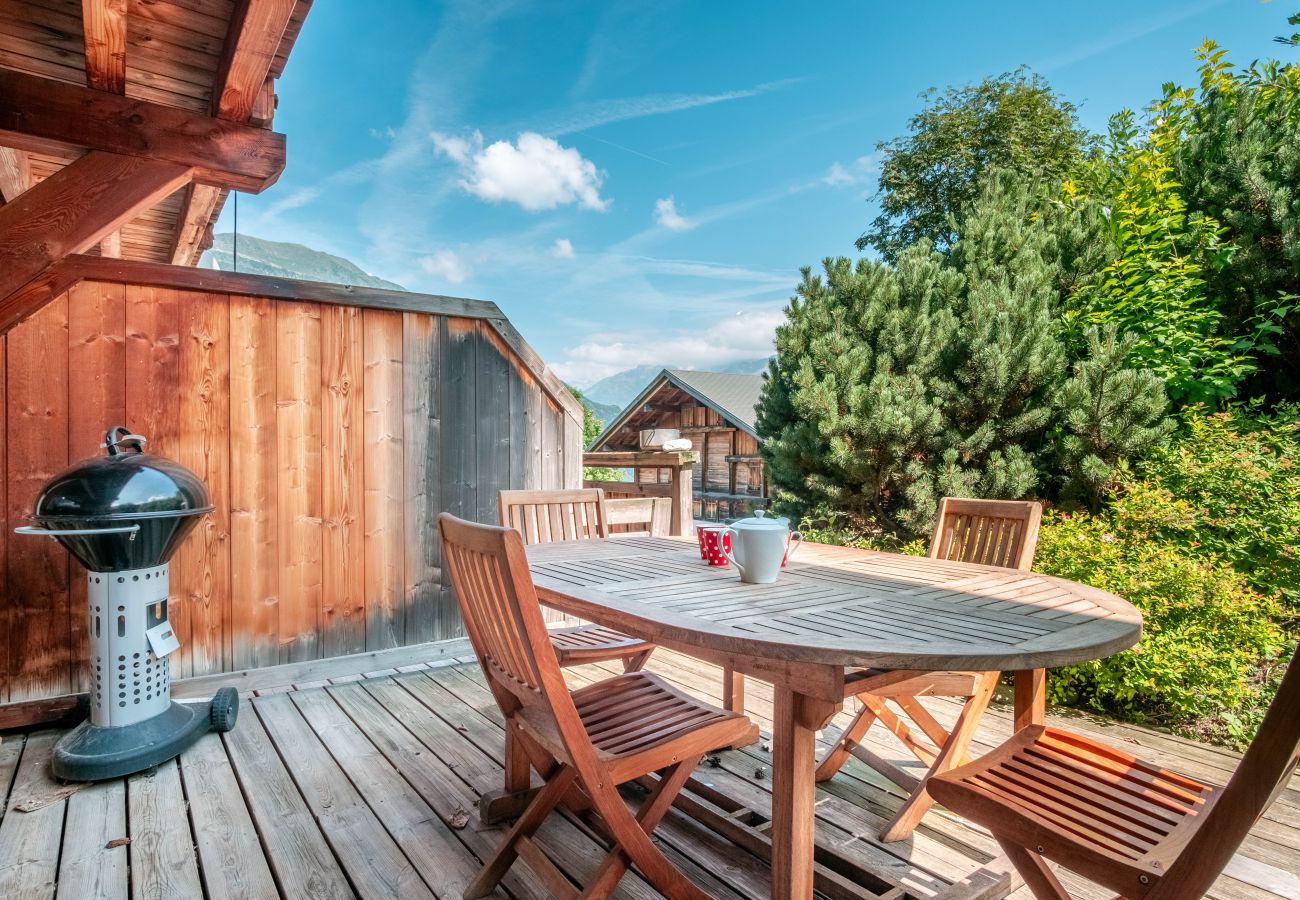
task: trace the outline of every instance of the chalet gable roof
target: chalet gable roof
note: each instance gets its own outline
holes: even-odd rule
[[[714,410],[731,424],[757,439],[756,420],[756,407],[760,399],[764,377],[760,374],[740,374],[664,368],[624,410],[609,423],[592,445],[593,450],[600,450],[607,440],[623,428],[627,423],[654,395],[667,386],[675,387],[689,394],[701,404]]]

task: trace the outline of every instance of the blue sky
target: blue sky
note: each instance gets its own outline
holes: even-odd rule
[[[1287,52],[1273,42],[1294,4],[1248,0],[932,3],[592,2],[485,0],[447,2],[315,3],[280,84],[276,128],[289,136],[289,166],[279,182],[264,194],[239,198],[239,231],[334,252],[413,290],[495,300],[558,373],[580,385],[644,362],[695,367],[765,355],[801,266],[854,252],[853,242],[874,215],[875,144],[902,133],[927,87],[966,83],[1027,63],[1079,106],[1085,125],[1098,130],[1119,107],[1146,105],[1167,81],[1193,82],[1193,48],[1207,35],[1222,43],[1237,63]],[[217,230],[233,228],[231,203]]]

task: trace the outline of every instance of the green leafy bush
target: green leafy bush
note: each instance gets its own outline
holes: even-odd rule
[[[1129,540],[1151,540],[1169,543],[1197,558],[1230,563],[1256,591],[1279,600],[1286,615],[1300,618],[1300,405],[1281,405],[1269,414],[1253,407],[1238,407],[1212,415],[1199,407],[1186,411],[1180,439],[1154,450],[1137,467],[1136,474],[1117,490],[1113,506],[1114,527]]]
[[[1284,636],[1274,621],[1280,608],[1275,600],[1257,593],[1226,562],[1189,557],[1177,544],[1115,530],[1107,516],[1049,513],[1041,531],[1035,565],[1037,571],[1087,583],[1119,595],[1138,607],[1144,615],[1144,634],[1138,647],[1111,657],[1053,671],[1048,687],[1053,701],[1092,708],[1133,719],[1178,727],[1204,736],[1231,741],[1249,737],[1235,733],[1267,703],[1266,671],[1284,645]]]
[[[1180,145],[1193,102],[1190,91],[1172,90],[1150,110],[1144,127],[1127,109],[1111,118],[1107,152],[1085,164],[1078,180],[1065,183],[1065,194],[1072,202],[1085,195],[1109,204],[1112,235],[1119,254],[1106,268],[1099,283],[1069,299],[1066,321],[1080,332],[1084,326],[1112,324],[1137,336],[1128,357],[1136,367],[1152,370],[1165,380],[1171,397],[1178,402],[1217,402],[1235,395],[1239,383],[1256,370],[1246,346],[1236,335],[1225,335],[1222,299],[1207,283],[1230,259],[1235,246],[1221,240],[1224,228],[1209,216],[1189,210],[1174,174],[1174,154]]]

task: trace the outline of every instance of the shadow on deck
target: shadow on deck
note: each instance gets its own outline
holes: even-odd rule
[[[330,897],[457,898],[501,833],[479,828],[475,806],[479,794],[501,785],[502,722],[473,662],[342,677],[320,684],[266,691],[245,700],[238,727],[226,735],[209,734],[181,758],[154,773],[85,787],[69,795],[46,772],[56,730],[6,736],[0,744],[0,789],[7,797],[0,826],[0,898],[250,897],[323,898]],[[881,846],[873,837],[901,801],[900,791],[854,759],[819,792],[818,841],[890,874],[900,884],[899,899],[933,897],[992,858],[995,846],[986,834],[939,808],[931,812],[910,841]],[[1217,898],[1300,897],[1300,785],[1295,781],[1259,824],[1210,896]],[[711,895],[729,900],[767,897],[767,864],[674,811],[656,833],[672,859]],[[1237,762],[1234,754],[1145,730],[1071,717],[1065,724],[1121,745],[1140,745],[1139,756],[1222,783]],[[700,779],[758,809],[766,806],[768,755],[761,745],[721,754],[719,767],[701,767]],[[588,828],[572,818],[552,816],[538,838],[556,863],[582,883],[604,855]],[[717,702],[721,676],[714,666],[660,649],[649,667],[687,690]],[[980,753],[1010,733],[1010,712],[995,707],[986,718],[972,753]],[[546,890],[516,866],[498,895],[545,900]],[[767,732],[771,713],[770,690],[751,679],[747,710]],[[627,875],[616,897],[640,899],[659,896],[634,874]],[[933,698],[926,703],[945,725],[956,716],[957,703]],[[607,675],[596,665],[568,671],[574,685]],[[904,751],[872,732],[887,757],[901,761]],[[1070,880],[1079,897],[1109,896]]]

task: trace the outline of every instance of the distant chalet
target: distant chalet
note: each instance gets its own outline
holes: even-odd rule
[[[755,421],[763,380],[763,375],[665,369],[611,422],[589,449],[600,451],[639,450],[639,436],[642,429],[665,428],[680,429],[682,437],[690,440],[699,458],[694,478],[694,516],[699,519],[718,521],[749,516],[755,508],[766,507],[768,496]],[[668,483],[669,470],[642,469],[638,475],[640,483]]]

